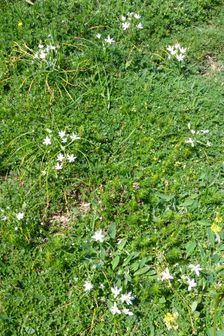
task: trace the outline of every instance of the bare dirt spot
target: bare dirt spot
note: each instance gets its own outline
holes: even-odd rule
[[[203,76],[208,76],[215,73],[219,72],[224,71],[224,65],[222,62],[218,61],[216,56],[212,53],[208,53],[204,55],[203,60],[203,64],[201,69],[200,72]]]
[[[54,225],[52,226],[60,227],[64,229],[69,229],[70,216],[67,214],[65,214],[57,213],[53,215],[50,222],[52,222],[50,223]]]

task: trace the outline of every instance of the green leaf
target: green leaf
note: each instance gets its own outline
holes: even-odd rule
[[[138,270],[134,273],[134,277],[135,276],[141,275],[146,273],[150,270],[150,266],[146,266]]]
[[[196,310],[197,306],[197,301],[193,301],[193,302],[191,306],[192,312],[194,312]]]
[[[113,224],[109,225],[108,231],[109,235],[112,239],[115,239],[116,235],[116,224],[115,223],[111,223]]]
[[[118,255],[112,260],[111,265],[112,263],[112,269],[114,270],[116,268],[120,261],[120,256]]]
[[[121,251],[123,249],[127,242],[127,239],[122,239],[120,243],[117,245],[119,250]]]
[[[190,241],[185,245],[186,251],[187,257],[188,257],[193,254],[194,251],[197,245],[195,241]]]

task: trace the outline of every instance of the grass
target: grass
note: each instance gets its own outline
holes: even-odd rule
[[[5,14],[1,16],[0,35],[1,47],[0,67],[1,71],[0,186],[1,253],[0,266],[0,334],[5,336],[30,335],[172,335],[220,336],[224,334],[223,277],[223,172],[223,78],[224,56],[222,45],[224,29],[224,8],[221,1],[153,1],[135,1],[131,4],[123,1],[47,1],[36,0],[33,6],[23,1],[1,1],[0,8]],[[167,46],[178,42],[187,49],[184,61],[179,63],[174,57],[168,58]],[[131,25],[126,31],[122,29],[122,14]],[[201,269],[199,276],[188,267],[199,264]],[[127,12],[138,13],[142,17],[127,19]],[[116,298],[110,289],[115,287],[123,289]],[[59,154],[63,154],[62,169],[54,168],[61,162]],[[110,44],[104,40],[109,36],[115,40]],[[84,288],[90,283],[94,287],[89,291]],[[68,160],[71,154],[75,156],[74,163]],[[115,301],[119,310],[113,315]],[[168,271],[170,279],[162,280]],[[44,144],[46,139],[52,142],[48,145]],[[141,22],[143,29],[136,27]],[[124,297],[128,293],[130,300]]]

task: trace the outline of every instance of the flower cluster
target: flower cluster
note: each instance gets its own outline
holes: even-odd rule
[[[110,288],[110,294],[108,295],[112,296],[112,301],[110,298],[109,309],[109,310],[112,315],[121,314],[127,315],[130,316],[134,315],[132,311],[128,309],[128,306],[132,305],[134,298],[134,297],[131,292],[124,292],[123,288],[121,287],[115,286]],[[96,242],[102,243],[105,239],[105,235],[101,229],[100,229],[93,234],[91,238]],[[89,281],[85,281],[83,285],[84,289],[85,292],[89,292],[94,289],[93,283]],[[100,288],[105,291],[105,286],[101,283]]]
[[[160,277],[161,281],[172,280],[175,278],[171,275],[169,270],[168,267],[166,269],[160,273]],[[193,290],[191,289],[197,286],[196,280],[187,276],[182,276],[182,278],[186,279],[186,282],[188,286],[188,291],[189,291]],[[202,269],[199,264],[195,265],[191,264],[188,267],[193,274],[194,272],[196,276],[199,276]]]
[[[131,12],[126,15],[127,16],[121,16],[121,28],[125,31],[126,31],[132,27],[134,26],[135,28],[139,30],[143,29],[143,26],[141,22],[136,22],[142,17],[138,14],[133,12]],[[115,43],[115,42],[114,38],[109,35],[106,36],[108,37],[104,37],[103,40],[106,44],[111,44]],[[97,39],[101,39],[102,37],[101,33],[97,33],[96,36]]]
[[[77,158],[73,153],[69,153],[67,154],[63,153],[59,153],[56,158],[56,163],[54,167],[57,171],[62,169],[63,168],[63,164],[66,160],[69,163],[73,163]],[[58,137],[61,143],[61,147],[64,151],[65,150],[64,143],[65,145],[68,141],[69,143],[68,145],[75,141],[80,139],[80,138],[77,134],[71,133],[73,134],[67,134],[66,131],[62,130],[58,132]],[[47,129],[47,131],[49,134],[44,139],[42,143],[43,145],[48,146],[52,145],[53,138],[51,134],[53,132],[49,129]]]
[[[175,59],[179,62],[182,62],[184,59],[186,55],[185,54],[187,50],[187,48],[183,48],[179,43],[177,43],[173,45],[169,45],[166,49],[168,52],[168,59]]]
[[[198,135],[205,135],[209,133],[209,130],[202,130],[204,129],[197,131],[191,128],[191,124],[189,122],[187,125],[189,130],[191,134],[191,137],[188,138],[185,142],[185,143],[189,144],[193,147],[195,147],[197,141],[199,143],[201,142],[196,139],[197,134]],[[211,144],[208,140],[206,144],[207,146],[211,146]]]
[[[108,44],[111,44],[115,42],[115,40],[109,35],[105,38],[104,37],[104,41]],[[96,36],[97,39],[101,39],[102,35],[99,33],[97,33]]]
[[[33,60],[37,60],[45,63],[49,66],[54,66],[56,62],[54,59],[54,53],[57,53],[57,47],[51,44],[46,45],[46,46],[41,43],[38,46],[38,51],[34,53],[33,58]]]
[[[142,17],[138,14],[133,12],[128,12],[126,16],[121,16],[121,26],[124,31],[128,30],[130,28],[134,25],[137,29],[143,29],[143,26],[141,22],[138,22],[137,24],[136,20],[138,20]]]
[[[121,294],[122,290],[122,288],[118,288],[116,285],[115,287],[111,287],[111,291],[113,298],[114,301],[111,307],[110,306],[110,311],[113,315],[122,313],[126,315],[132,316],[133,314],[133,312],[128,309],[128,308],[124,306],[124,304],[129,305],[127,306],[132,305],[132,302],[134,299],[131,292],[129,292]]]

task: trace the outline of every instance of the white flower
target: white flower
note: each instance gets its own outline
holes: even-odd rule
[[[63,137],[65,138],[61,138],[62,143],[66,143],[68,139],[66,138],[68,137]]]
[[[192,148],[193,147],[195,146],[193,141],[192,138],[190,138],[184,142],[186,143],[189,144],[187,143],[191,144]]]
[[[96,36],[96,38],[100,39],[101,38],[101,34],[99,33],[97,33]]]
[[[46,48],[47,51],[54,50],[56,50],[56,46],[54,46],[50,44],[51,45],[47,45]]]
[[[187,49],[188,48],[179,47],[180,54],[181,53],[185,53]]]
[[[45,59],[47,55],[46,52],[42,51],[39,53],[39,58],[43,60]]]
[[[176,55],[176,57],[177,61],[181,62],[181,60],[182,62],[185,56],[182,54],[178,54],[180,55]]]
[[[197,132],[193,129],[192,129],[189,131],[193,134],[195,134]]]
[[[175,49],[179,49],[181,47],[179,43],[176,43],[174,46]]]
[[[167,280],[172,280],[173,278],[173,277],[170,273],[168,268],[167,268],[162,272],[161,273],[161,279],[162,281]]]
[[[174,46],[170,46],[170,45],[166,48],[167,50],[168,51],[169,51],[171,55],[175,55],[177,52],[178,51],[174,49]]]
[[[61,152],[60,155],[59,153],[56,160],[60,162],[62,162],[64,160],[64,156]]]
[[[55,169],[57,170],[61,170],[62,168],[62,164],[58,163],[55,165]]]
[[[70,135],[70,138],[72,141],[80,139],[81,138],[77,135],[73,133]]]
[[[119,295],[122,289],[117,287],[113,287],[112,286],[111,291],[115,298]]]
[[[200,272],[202,269],[199,264],[195,265],[190,264],[188,267],[190,268],[193,273],[194,271],[196,275],[199,276],[200,274]]]
[[[221,243],[221,239],[219,234],[217,233],[215,233],[215,240],[217,243]]]
[[[22,220],[24,217],[24,213],[20,212],[16,214],[16,218],[19,220]]]
[[[188,291],[192,291],[190,290],[198,285],[197,284],[194,279],[190,279],[188,276],[187,280],[188,286]]]
[[[121,16],[121,21],[126,21],[126,17],[125,16]]]
[[[128,309],[125,308],[121,311],[126,315],[133,316],[134,315],[133,312],[132,312]]]
[[[142,23],[138,23],[140,24],[136,25],[136,28],[139,29],[143,29],[143,27]]]
[[[51,145],[51,140],[48,136],[43,140],[43,144],[46,145]]]
[[[105,40],[105,42],[108,42],[106,43],[111,44],[115,42],[113,38],[109,37],[111,36],[109,34],[108,36]]]
[[[142,18],[140,17],[142,16],[136,13],[134,14],[134,18],[138,20],[138,19]]]
[[[58,135],[59,135],[60,138],[64,138],[66,134],[66,132],[64,131],[59,131]]]
[[[127,30],[130,26],[130,23],[129,22],[126,22],[122,23],[122,26],[123,30]]]
[[[43,49],[44,47],[45,46],[40,43],[38,46],[39,49]]]
[[[67,158],[68,162],[70,163],[74,162],[77,157],[76,157],[72,154],[70,155],[68,155]]]
[[[133,304],[132,303],[132,301],[134,298],[131,293],[131,292],[123,294],[122,293],[120,300],[123,304],[125,301],[127,305]]]
[[[110,310],[113,315],[117,314],[121,314],[121,311],[118,309],[117,304],[115,301],[113,305],[110,309]]]
[[[208,134],[209,132],[209,130],[201,130],[199,131],[203,134]]]
[[[93,287],[93,286],[91,282],[86,281],[84,284],[84,289],[85,291],[89,291],[94,288]]]
[[[92,237],[92,239],[96,241],[103,242],[104,237],[104,233],[103,235],[102,230],[97,230],[99,231],[96,231]]]

